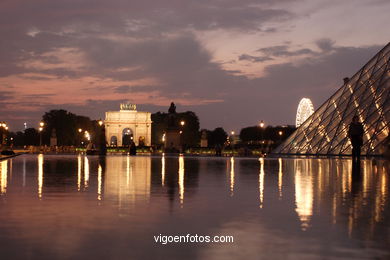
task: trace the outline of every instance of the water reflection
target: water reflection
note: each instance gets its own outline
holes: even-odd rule
[[[77,177],[78,175],[77,180],[77,190],[80,191],[81,187],[81,182],[82,166],[82,159],[80,153],[77,158]]]
[[[264,174],[265,176],[264,167],[264,158],[261,158],[259,159],[260,163],[259,181],[259,207],[262,208],[263,208],[264,194]]]
[[[310,220],[313,213],[313,180],[311,168],[308,160],[302,160],[298,159],[294,161],[295,175],[295,193],[296,211],[299,217],[302,224],[302,229],[306,230],[309,225]]]
[[[89,178],[90,173],[89,170],[89,161],[87,156],[85,156],[84,159],[84,185],[85,189],[88,188]]]
[[[7,184],[8,166],[8,161],[6,160],[0,162],[1,166],[0,167],[0,192],[1,194],[5,194],[7,190]]]
[[[161,186],[164,186],[165,184],[165,156],[163,153],[161,160]]]
[[[179,158],[179,172],[178,170],[179,177],[178,179],[179,189],[180,203],[182,207],[184,200],[184,175],[185,171],[184,164],[184,159],[182,155],[180,155]]]
[[[104,194],[106,199],[118,201],[119,205],[118,205],[121,210],[125,210],[134,207],[135,204],[139,202],[147,202],[149,201],[151,185],[151,157],[136,157],[136,158],[128,156],[126,158],[114,156],[111,157],[107,157],[106,162],[106,166],[104,186]]]
[[[282,158],[278,158],[279,171],[278,172],[278,183],[279,199],[283,198],[282,197],[282,193],[283,179],[283,169]]]
[[[230,196],[233,196],[234,194],[235,177],[235,173],[234,169],[235,167],[234,162],[235,164],[234,157],[231,157],[230,160]]]
[[[42,198],[43,179],[43,168],[44,158],[43,154],[39,154],[38,157],[38,197],[41,198]]]
[[[87,156],[69,156],[33,155],[17,157],[12,163],[13,174],[11,175],[11,161],[0,161],[0,185],[1,199],[0,208],[0,250],[5,249],[1,242],[7,241],[19,249],[23,244],[39,252],[47,252],[47,246],[55,233],[57,238],[51,250],[56,254],[71,252],[68,258],[83,258],[71,253],[83,254],[86,248],[94,248],[97,255],[115,251],[123,258],[135,258],[141,254],[146,260],[159,254],[149,253],[157,248],[150,246],[152,235],[163,233],[193,233],[234,235],[237,242],[232,246],[196,245],[183,248],[182,255],[193,254],[189,259],[198,257],[205,249],[226,250],[216,255],[226,257],[227,248],[249,253],[250,258],[255,258],[262,252],[271,252],[264,258],[277,259],[288,255],[282,245],[301,259],[324,254],[326,259],[349,257],[352,251],[355,256],[360,256],[360,250],[369,248],[368,259],[372,253],[387,249],[389,242],[389,166],[387,161],[375,160],[362,160],[359,166],[353,166],[350,160],[338,159],[305,159],[195,158],[180,156],[149,157],[145,156],[109,156],[105,157]],[[164,247],[174,259],[178,247]],[[103,241],[110,241],[110,251],[106,245]]]

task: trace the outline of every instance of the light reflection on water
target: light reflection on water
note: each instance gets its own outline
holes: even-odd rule
[[[91,156],[74,156],[26,155],[0,162],[0,246],[0,253],[5,256],[26,257],[41,255],[48,257],[72,257],[124,258],[128,257],[145,258],[159,257],[163,253],[168,257],[205,258],[209,259],[228,258],[255,258],[259,256],[275,259],[288,257],[293,259],[310,258],[357,258],[388,257],[390,253],[389,212],[389,162],[380,160],[363,160],[359,167],[352,167],[350,159],[298,159],[196,158],[180,156],[147,157],[109,156],[102,158]],[[234,235],[235,244],[218,244],[161,245],[154,243],[153,236],[161,234],[180,235],[187,233],[209,235]],[[25,251],[16,250],[25,247]]]

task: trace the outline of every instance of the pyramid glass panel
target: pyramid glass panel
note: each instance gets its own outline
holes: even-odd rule
[[[274,150],[274,154],[307,154],[330,155],[351,155],[351,144],[347,134],[353,116],[357,115],[362,123],[364,131],[362,153],[366,155],[383,155],[385,147],[389,146],[390,118],[390,66],[389,62],[390,56],[390,43],[389,43],[381,50],[347,82],[309,117],[287,140]]]

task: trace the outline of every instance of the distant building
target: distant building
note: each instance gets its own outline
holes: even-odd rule
[[[106,133],[106,141],[109,146],[126,146],[130,145],[131,141],[134,141],[137,146],[140,145],[151,146],[151,113],[147,112],[143,112],[137,111],[135,104],[125,103],[120,105],[120,111],[110,111],[106,112],[106,117],[104,121]]]
[[[309,98],[302,98],[300,102],[299,103],[296,116],[296,127],[298,127],[308,119],[314,112],[314,108],[313,104]]]
[[[358,116],[364,130],[362,150],[362,155],[384,155],[389,148],[390,114],[390,43],[389,43],[371,59],[354,75],[350,78],[345,78],[342,86],[323,104],[319,107],[311,117],[307,120],[287,139],[273,153],[282,154],[330,155],[350,155],[352,150],[350,140],[348,136],[348,129],[353,117]]]

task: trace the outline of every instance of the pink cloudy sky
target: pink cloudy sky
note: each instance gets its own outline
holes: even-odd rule
[[[8,122],[12,130],[21,130],[25,121],[31,127],[36,127],[43,113],[48,110],[61,108],[96,119],[103,118],[105,110],[119,110],[119,103],[128,100],[138,105],[139,110],[154,112],[166,111],[171,101],[176,103],[179,111],[192,110],[199,115],[202,128],[213,128],[221,126],[230,131],[257,124],[262,119],[268,124],[294,124],[297,105],[302,97],[310,97],[316,108],[341,86],[343,77],[351,76],[389,41],[389,25],[390,2],[386,0],[256,0],[170,0],[164,1],[82,0],[2,0],[0,4],[0,119]]]

